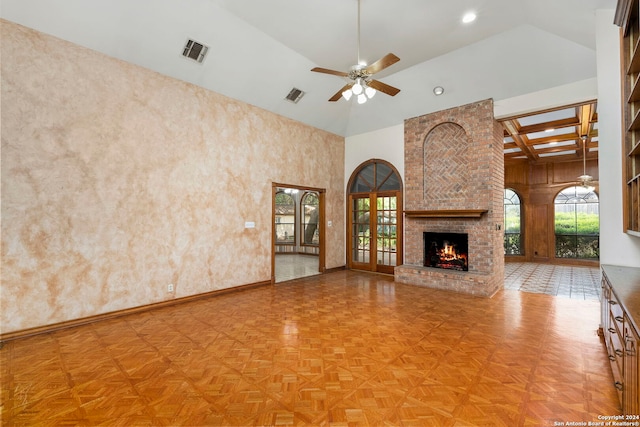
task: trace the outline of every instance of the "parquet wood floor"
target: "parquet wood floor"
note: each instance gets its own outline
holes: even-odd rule
[[[551,426],[557,423],[598,421],[598,416],[621,413],[605,351],[597,334],[599,301],[576,300],[504,289],[491,300],[395,283],[391,277],[348,271],[343,271],[242,291],[6,343],[0,351],[2,383],[2,421],[4,426],[217,426],[262,425],[367,426]]]

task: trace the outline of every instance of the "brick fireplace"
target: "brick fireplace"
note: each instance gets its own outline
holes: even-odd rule
[[[502,287],[504,282],[503,221],[504,159],[502,150],[503,129],[493,116],[493,100],[487,100],[406,120],[404,125],[405,145],[405,173],[404,264],[395,268],[395,280],[404,283],[490,297]],[[461,271],[433,268],[424,265],[425,253],[424,233],[463,233],[468,235],[468,271]]]

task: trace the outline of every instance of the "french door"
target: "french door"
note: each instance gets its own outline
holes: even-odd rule
[[[389,192],[361,194],[353,194],[349,196],[349,216],[350,220],[349,247],[349,268],[363,270],[393,274],[394,268],[402,261],[401,242],[401,229],[400,212],[401,201],[398,192]]]

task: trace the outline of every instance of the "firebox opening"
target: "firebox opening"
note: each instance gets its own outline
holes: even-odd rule
[[[424,267],[440,268],[461,271],[468,271],[468,234],[464,233],[460,233],[424,232]]]

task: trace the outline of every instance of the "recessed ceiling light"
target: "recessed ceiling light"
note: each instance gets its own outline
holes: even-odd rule
[[[436,86],[433,90],[434,94],[438,96],[443,94],[444,92],[444,88],[440,86]]]
[[[476,19],[477,15],[473,12],[469,12],[465,14],[462,19],[462,22],[466,24],[466,23],[470,23],[472,22]]]

